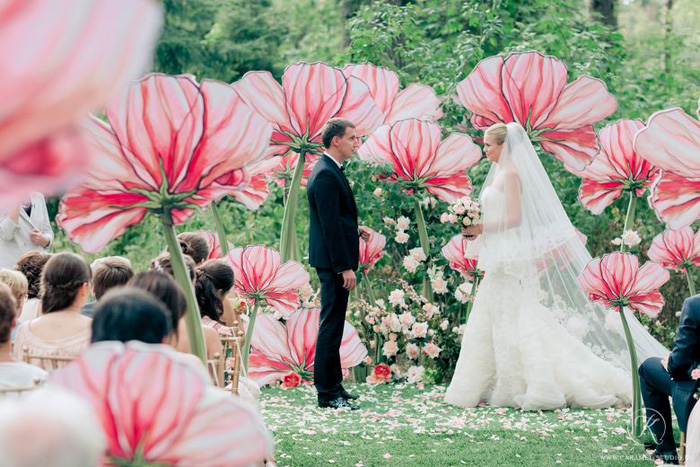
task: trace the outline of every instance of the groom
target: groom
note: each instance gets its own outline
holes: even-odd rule
[[[314,370],[314,380],[318,395],[318,406],[324,408],[349,408],[356,411],[359,407],[350,401],[359,398],[345,391],[342,385],[342,372],[340,358],[340,346],[343,334],[349,292],[356,287],[355,271],[358,267],[359,255],[359,237],[369,239],[369,231],[358,225],[358,213],[352,189],[344,173],[343,163],[352,157],[361,144],[353,122],[339,118],[333,118],[327,122],[322,132],[322,141],[325,148],[324,154],[317,162],[308,180],[307,189],[310,217],[309,262],[316,270],[321,283],[321,311],[319,332],[316,347]]]

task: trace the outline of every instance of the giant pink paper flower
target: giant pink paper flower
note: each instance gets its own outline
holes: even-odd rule
[[[289,317],[285,325],[269,314],[263,314],[258,317],[251,343],[252,348],[249,366],[249,376],[261,386],[280,380],[292,370],[307,380],[312,380],[320,318],[320,308],[303,308],[295,311]],[[360,364],[367,354],[367,350],[360,340],[357,330],[346,321],[340,348],[341,368],[346,369]]]
[[[225,258],[234,270],[236,292],[252,304],[266,304],[286,317],[300,306],[299,289],[309,285],[310,276],[301,264],[293,260],[282,264],[280,255],[276,250],[260,245],[233,249]]]
[[[387,179],[399,183],[407,191],[423,189],[447,202],[453,202],[472,193],[472,186],[466,170],[481,159],[481,150],[466,134],[453,133],[443,140],[440,128],[437,124],[416,119],[408,119],[378,128],[358,151],[359,156],[381,163],[389,163],[394,171]]]
[[[654,113],[650,118],[646,128],[637,134],[634,145],[638,155],[663,170],[652,187],[649,202],[659,218],[672,229],[680,229],[691,224],[700,217],[700,122],[689,116],[678,107]]]
[[[134,341],[126,344],[110,341],[93,344],[75,361],[51,375],[50,384],[62,387],[86,400],[93,408],[102,426],[108,445],[106,454],[112,459],[129,460],[178,466],[242,466],[260,462],[272,453],[272,441],[259,415],[244,403],[210,384],[206,372],[167,347],[149,345]]]
[[[127,0],[116,2],[97,2],[89,0],[0,1],[0,101],[2,105],[0,117],[0,203],[3,207],[14,205],[31,191],[54,192],[69,185],[83,173],[89,161],[89,151],[74,124],[89,112],[101,108],[118,89],[145,69],[148,63],[160,29],[162,10],[156,0]]]
[[[249,209],[254,211],[260,207],[270,195],[268,175],[272,167],[276,166],[276,158],[271,158],[255,162],[245,167],[245,171],[248,178],[247,183],[234,184],[230,189],[229,194],[235,199]],[[220,178],[217,182],[223,182]]]
[[[452,237],[448,243],[442,249],[442,255],[448,260],[450,268],[458,272],[464,276],[480,276],[484,273],[477,268],[478,256],[470,257],[465,257],[470,242],[463,235],[459,234]]]
[[[356,77],[348,76],[341,70],[322,63],[301,63],[290,65],[285,71],[280,85],[269,72],[256,71],[246,73],[243,78],[233,85],[247,103],[271,123],[274,128],[268,156],[285,154],[290,149],[298,153],[302,150],[306,153],[320,153],[321,142],[320,137],[322,128],[329,119],[335,117],[343,117],[355,123],[359,136],[369,133],[382,122],[383,117],[376,105],[366,84]]]
[[[371,229],[367,228],[370,232],[370,237],[368,241],[366,241],[360,236],[359,264],[365,272],[371,268],[376,262],[384,256],[384,249],[386,244],[386,240],[385,236]]]
[[[667,270],[656,263],[650,261],[640,268],[637,256],[627,253],[614,252],[591,260],[579,276],[579,281],[584,291],[588,293],[591,301],[600,303],[619,311],[621,306],[628,307],[655,318],[664,305],[664,299],[658,289],[669,280],[670,276]]]
[[[510,53],[505,57],[495,56],[482,60],[469,75],[457,85],[459,102],[473,113],[472,124],[479,129],[485,129],[497,122],[509,123],[516,120],[527,130],[533,142],[538,142],[544,150],[551,153],[565,164],[569,170],[582,170],[599,151],[593,125],[613,113],[617,106],[614,96],[608,92],[603,82],[588,76],[583,76],[566,85],[568,73],[566,66],[555,57],[543,55],[537,52]]]
[[[658,235],[653,239],[647,254],[650,259],[666,268],[686,272],[690,266],[700,267],[700,230],[694,234],[691,227],[686,227],[680,230],[666,230]]]
[[[205,230],[198,230],[193,233],[200,235],[206,240],[208,247],[209,254],[207,259],[221,259],[223,255],[222,256],[221,246],[219,241],[218,236],[211,231]],[[229,250],[233,250],[234,245],[229,241]]]
[[[601,131],[599,137],[601,151],[585,169],[579,174],[582,178],[582,182],[579,192],[579,201],[594,214],[599,214],[616,199],[620,197],[623,193],[633,191],[637,197],[641,197],[660,171],[648,161],[641,158],[634,149],[634,138],[638,131],[644,128],[643,121],[623,119],[605,126]]]
[[[274,181],[280,186],[284,187],[288,181],[292,180],[296,164],[299,158],[299,154],[291,150],[283,156],[269,159],[277,163],[267,172],[272,176]],[[306,186],[310,175],[316,163],[320,157],[320,154],[310,153],[305,156],[304,163],[304,167],[302,173],[301,186]]]
[[[346,75],[358,77],[368,86],[374,100],[384,117],[383,123],[391,124],[403,119],[414,118],[435,121],[442,117],[443,113],[440,107],[440,100],[431,87],[415,83],[411,84],[399,92],[399,80],[396,73],[386,68],[366,63],[346,65],[344,71]]]
[[[158,213],[169,212],[175,225],[181,223],[192,215],[194,207],[204,206],[229,191],[234,180],[245,180],[242,167],[261,158],[268,145],[271,129],[268,123],[246,105],[231,86],[206,79],[199,85],[192,76],[171,76],[152,74],[132,85],[125,97],[106,108],[107,124],[94,117],[84,124],[85,131],[99,158],[83,183],[66,194],[60,206],[58,221],[69,237],[89,252],[98,252],[111,240],[142,219],[149,211]]]

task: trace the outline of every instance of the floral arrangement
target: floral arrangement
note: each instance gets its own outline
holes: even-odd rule
[[[464,196],[448,206],[448,212],[442,214],[439,220],[443,223],[447,223],[458,224],[464,227],[467,227],[480,224],[482,219],[481,216],[481,207],[477,199],[475,200],[468,196]]]

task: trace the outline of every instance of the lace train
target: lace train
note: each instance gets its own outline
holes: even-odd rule
[[[500,271],[489,271],[480,287],[463,337],[461,350],[453,378],[447,390],[445,401],[450,404],[472,408],[481,402],[497,406],[517,407],[526,410],[544,410],[570,406],[575,407],[598,408],[631,403],[631,378],[628,372],[599,357],[556,320],[551,309],[541,304],[534,289],[517,277]]]

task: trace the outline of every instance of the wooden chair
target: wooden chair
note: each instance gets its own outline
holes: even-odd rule
[[[241,350],[245,342],[245,335],[240,314],[235,313],[232,327],[234,336],[225,336],[221,338],[225,359],[232,363],[229,370],[231,385],[231,393],[237,395],[239,392],[239,382],[242,369],[241,354]]]
[[[219,387],[223,387],[224,383],[223,372],[226,352],[224,351],[215,353],[212,359],[207,360],[207,364],[212,380],[213,384]]]
[[[41,387],[41,381],[38,377],[34,378],[32,386],[20,387],[0,388],[0,399],[1,399],[9,395],[15,394],[18,398],[22,396],[29,392],[36,390]]]
[[[38,366],[50,372],[58,369],[76,358],[73,356],[50,355],[52,356],[33,354],[29,353],[29,347],[25,345],[22,350],[22,361],[26,363]],[[33,363],[38,360],[40,363]]]

